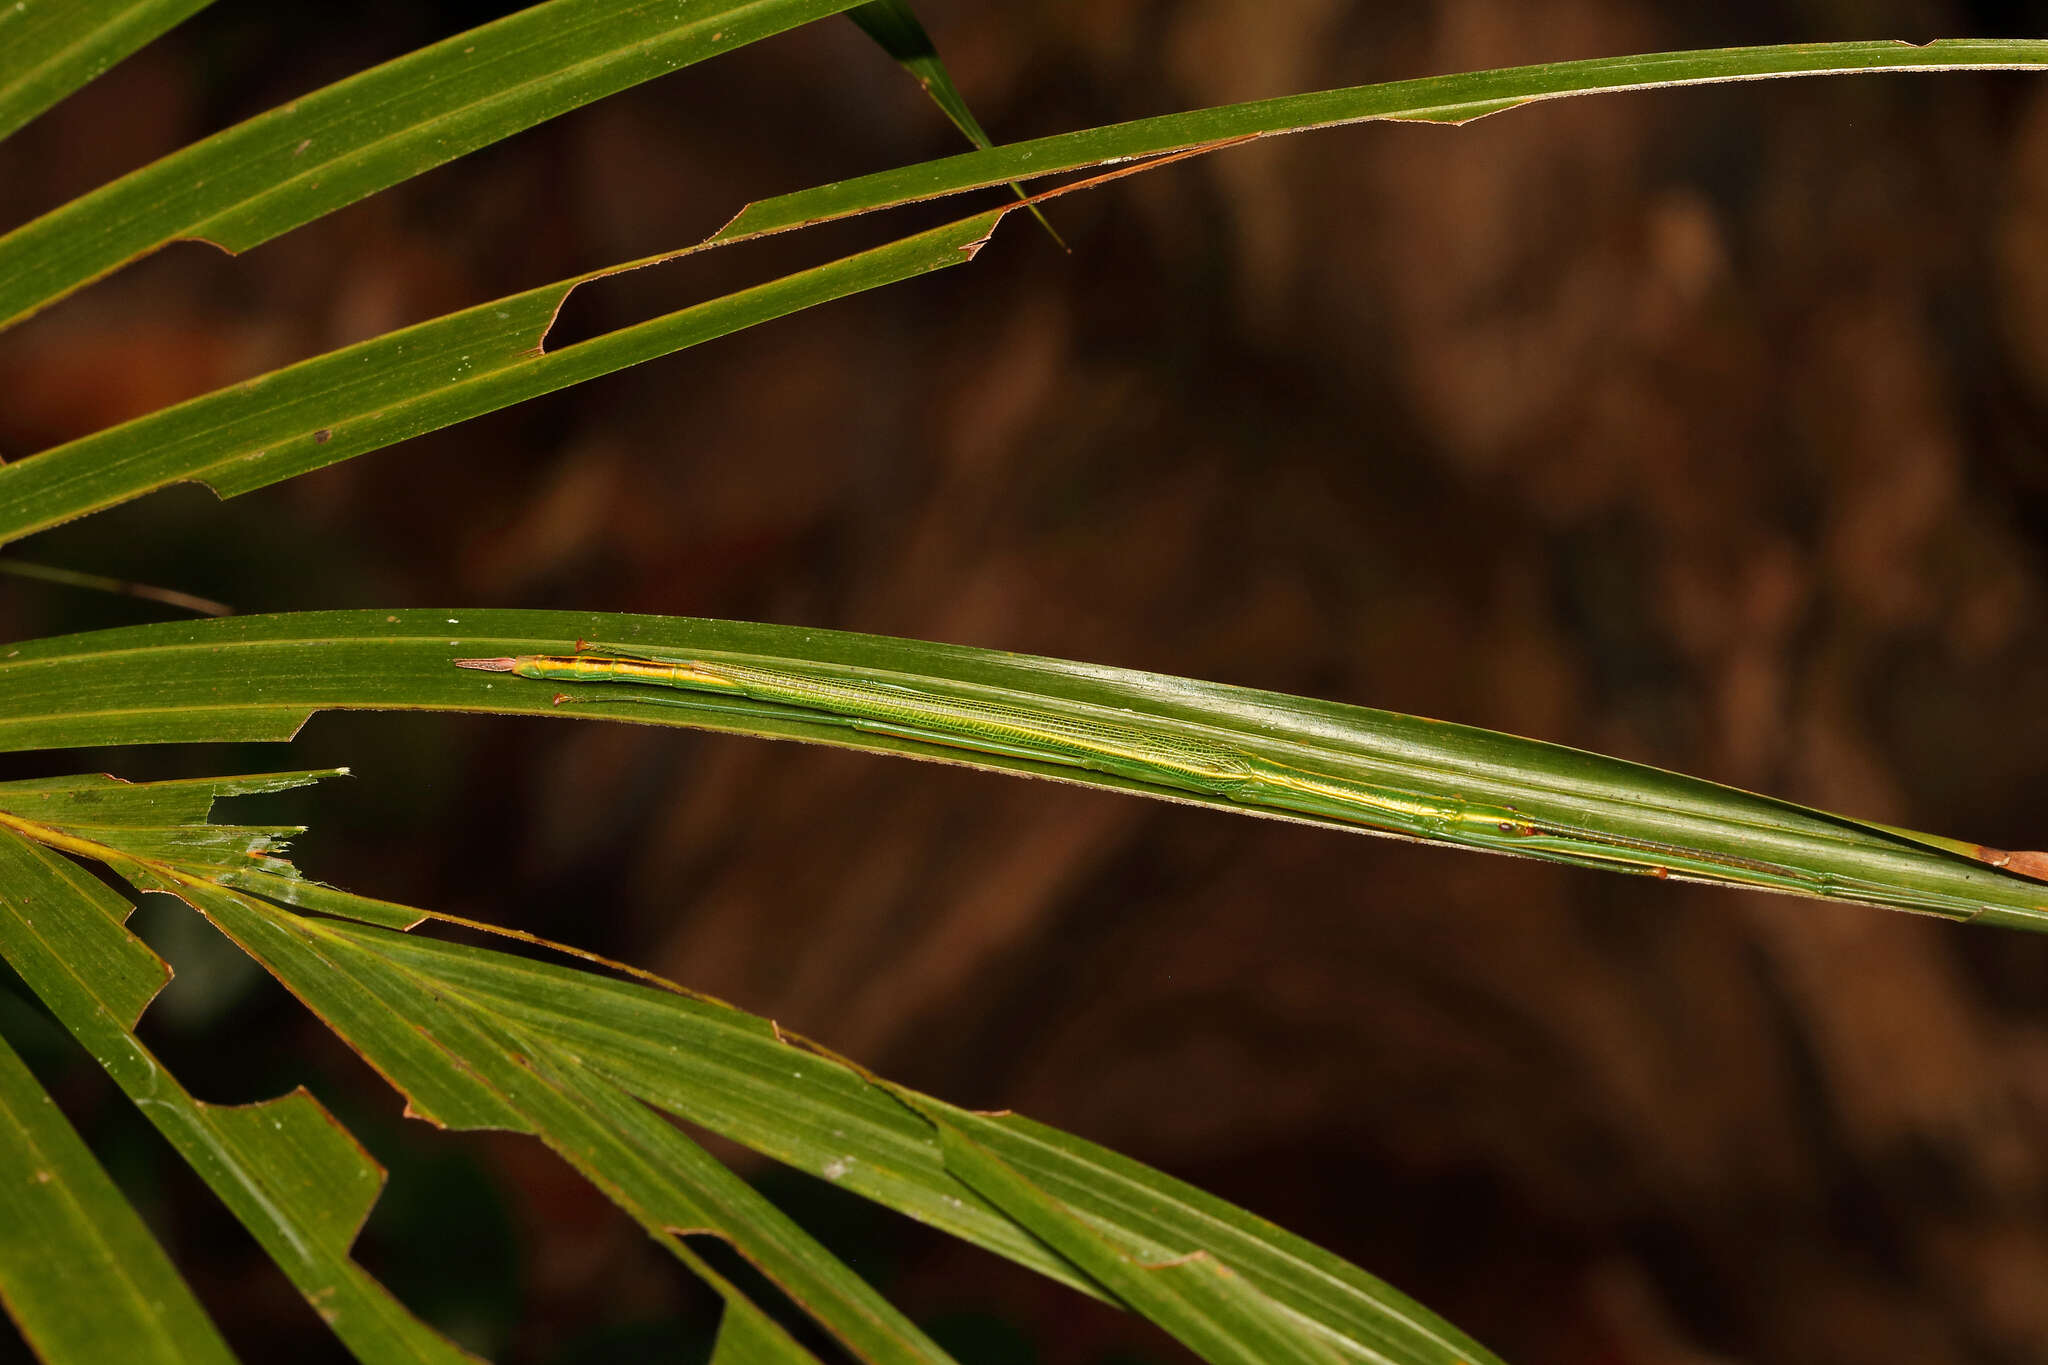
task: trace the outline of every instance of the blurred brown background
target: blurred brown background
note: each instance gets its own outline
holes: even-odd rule
[[[837,305],[234,501],[180,489],[29,542],[23,556],[200,591],[245,609],[521,605],[746,617],[1061,655],[1351,700],[1529,734],[2012,848],[2048,845],[2048,79],[1978,74],[1801,81],[1567,101],[1455,128],[1383,125],[1283,139],[1060,202],[1070,257],[1016,218],[972,267]],[[292,804],[309,871],[366,892],[508,922],[642,961],[956,1101],[1025,1110],[1229,1196],[1390,1278],[1522,1365],[2048,1361],[2048,943],[1878,912],[1557,870],[873,757],[624,727],[330,715],[292,745],[17,758],[6,775],[93,765],[136,777],[351,763],[359,776]],[[834,20],[597,105],[234,259],[175,247],[0,338],[0,456],[17,457],[154,406],[451,308],[702,237],[749,199],[956,149],[950,129],[849,25]],[[1199,104],[1491,65],[1742,42],[2041,33],[2048,4],[1467,0],[1387,7],[1322,0],[924,0],[919,6],[984,123],[1005,140]],[[687,1358],[711,1317],[678,1268],[544,1153],[399,1123],[393,1097],[300,1011],[169,908],[142,917],[181,971],[148,1027],[205,1098],[254,1099],[306,1078],[394,1169],[363,1255],[434,1319],[507,1362]],[[504,10],[487,4],[221,4],[0,147],[0,227],[291,95]],[[761,1178],[972,1362],[1179,1360],[1157,1333],[790,1176]],[[0,1018],[145,1204],[249,1359],[333,1350],[304,1306],[16,992]],[[610,327],[876,238],[877,224],[735,252],[580,293],[561,337]],[[0,631],[9,639],[152,617],[146,606],[0,579]]]

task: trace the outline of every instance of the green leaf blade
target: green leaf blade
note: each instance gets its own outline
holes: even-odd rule
[[[872,0],[849,11],[847,16],[882,49],[915,77],[934,103],[973,146],[981,149],[993,145],[940,59],[936,46],[910,7],[899,0]]]
[[[145,1225],[11,1047],[0,1038],[0,1300],[45,1365],[96,1365],[115,1360],[144,1365],[223,1365],[235,1358]]]
[[[1025,1177],[950,1121],[942,1110],[905,1097],[936,1125],[947,1168],[1110,1290],[1117,1298],[1163,1328],[1213,1365],[1337,1365],[1347,1357],[1333,1345],[1310,1330],[1307,1323],[1291,1318],[1206,1250],[1189,1250],[1149,1262],[1117,1245],[1075,1211]],[[1476,1353],[1462,1350],[1457,1353],[1376,1355],[1379,1360],[1428,1361],[1432,1365],[1465,1365]]]
[[[1411,1327],[1427,1313],[1334,1257],[1322,1256],[1355,1300],[1325,1304],[1300,1287],[1286,1306],[1218,1259],[1201,1232],[1230,1231],[1239,1254],[1285,1234],[1216,1200],[1192,1223],[1175,1216],[1191,1207],[1166,1178],[1129,1162],[1121,1171],[1093,1161],[1087,1144],[1041,1129],[1020,1145],[1007,1127],[995,1130],[1036,1172],[967,1132],[973,1116],[891,1087],[785,1036],[770,1023],[711,1000],[607,979],[496,952],[333,919],[310,920],[212,879],[210,867],[151,860],[126,841],[138,825],[81,826],[75,851],[125,869],[138,886],[169,886],[249,952],[407,1095],[409,1112],[441,1121],[517,1128],[543,1138],[727,1299],[735,1344],[796,1351],[754,1318],[754,1305],[678,1240],[685,1231],[723,1236],[862,1359],[896,1365],[944,1365],[946,1355],[782,1213],[647,1106],[654,1106],[801,1165],[1097,1294],[1105,1291],[1155,1317],[1216,1358],[1334,1362],[1327,1339],[1375,1360],[1440,1365]],[[167,817],[205,821],[204,787],[226,794],[290,789],[314,773],[134,785],[74,781],[75,793],[109,792],[121,820],[143,818],[159,784]],[[344,1151],[271,1158],[268,1186],[298,1190],[349,1164]],[[458,1117],[431,1098],[446,1082],[439,1055],[491,1100]],[[374,1182],[309,1235],[345,1248],[367,1210]],[[46,802],[63,781],[20,784],[16,803]],[[981,1196],[991,1162],[1005,1182],[992,1203]],[[347,914],[348,893],[335,891],[330,909]],[[250,1130],[259,1138],[282,1126],[266,1119]],[[1362,1336],[1341,1326],[1348,1315],[1369,1327]],[[1271,1268],[1277,1248],[1245,1260]],[[177,830],[197,847],[202,826]]]
[[[287,738],[312,712],[329,707],[455,710],[606,719],[792,738],[1041,776],[1248,814],[1456,844],[1577,865],[1814,895],[2012,927],[2048,928],[2048,886],[1955,850],[1976,846],[1916,835],[1624,761],[1494,732],[1359,707],[1086,664],[920,642],[732,622],[567,613],[485,612],[327,613],[182,622],[23,644],[0,652],[0,749],[231,738]],[[967,696],[997,695],[1055,716],[1116,719],[1166,736],[1195,735],[1298,770],[1406,791],[1446,808],[1512,811],[1511,828],[1493,836],[1483,820],[1445,832],[1394,829],[1308,807],[1283,810],[1131,776],[849,726],[815,711],[738,699],[639,687],[552,684],[454,668],[456,657],[567,653],[579,639],[668,654],[762,660],[854,678],[888,677]],[[1584,839],[1540,832],[1584,830]]]
[[[258,1105],[223,1107],[202,1103],[190,1095],[133,1034],[136,985],[109,991],[108,959],[130,958],[130,979],[164,978],[162,961],[122,925],[127,903],[75,864],[0,824],[0,953],[257,1240],[341,1339],[365,1362],[411,1362],[420,1365],[476,1365],[473,1358],[417,1319],[347,1255],[354,1231],[381,1186],[382,1172],[311,1097],[300,1092]]]
[[[117,4],[102,0],[24,0],[0,8],[0,139],[4,139],[58,101],[156,37],[206,6],[212,0],[129,0]]]
[[[848,12],[848,17],[916,79],[929,98],[974,147],[986,150],[994,145],[941,60],[936,45],[910,6],[900,0],[872,0]],[[1036,204],[1029,211],[1056,244],[1064,250],[1066,244]],[[1022,186],[1012,181],[1009,186],[1020,200],[1029,197]]]
[[[1246,1211],[1115,1152],[1018,1115],[973,1113],[923,1097],[908,1097],[920,1113],[960,1135],[1051,1199],[1109,1233],[1127,1257],[1157,1263],[1198,1247],[1210,1253],[1281,1310],[1317,1324],[1349,1353],[1370,1360],[1495,1363],[1497,1359],[1477,1342],[1426,1307],[1346,1261]]]
[[[227,498],[436,429],[819,305],[969,261],[1000,220],[1001,212],[976,216],[554,350],[544,350],[544,338],[563,301],[576,285],[611,272],[599,272],[480,305],[309,360],[0,466],[0,544],[180,482],[200,482]]]
[[[934,1122],[950,1124],[1086,1216],[1087,1225],[1121,1260],[1163,1262],[1199,1249],[1246,1282],[1236,1289],[1195,1284],[1189,1294],[1220,1293],[1232,1304],[1248,1292],[1261,1301],[1235,1309],[1293,1340],[1303,1323],[1356,1359],[1435,1365],[1452,1358],[1478,1363],[1493,1358],[1435,1315],[1364,1271],[1246,1212],[1084,1141],[1013,1117],[993,1121],[884,1085],[833,1058],[796,1046],[767,1021],[722,1004],[469,946],[339,924],[328,931],[371,948],[444,996],[485,1002],[523,1036],[611,1079],[641,1100],[1089,1293],[1120,1298],[987,1198],[950,1165]]]
[[[712,241],[736,240],[980,188],[1282,134],[1381,120],[1459,122],[1542,100],[1585,95],[1809,75],[1966,70],[2037,70],[2048,68],[2048,40],[1942,40],[1920,45],[1883,41],[1800,44],[1651,54],[1524,66],[1335,89],[1164,115],[1021,142],[859,177],[755,203],[731,220]]]
[[[842,1065],[793,1048],[771,1023],[725,1004],[606,978],[556,965],[417,936],[395,937],[338,925],[330,932],[374,944],[379,953],[437,987],[487,1004],[531,1037],[543,1038],[652,1105],[796,1167],[1080,1287],[1085,1281],[943,1170],[930,1129],[886,1092]]]
[[[553,1038],[527,1030],[488,997],[477,998],[449,976],[432,977],[384,949],[409,942],[403,935],[307,918],[239,887],[252,864],[275,885],[302,885],[296,869],[278,855],[274,830],[212,823],[216,797],[289,790],[330,774],[303,772],[138,784],[87,776],[0,785],[0,835],[19,847],[28,876],[17,893],[28,910],[45,898],[31,886],[36,872],[73,866],[50,848],[103,862],[139,889],[171,893],[197,910],[308,1005],[406,1097],[408,1114],[447,1127],[501,1129],[538,1135],[612,1197],[726,1299],[735,1343],[798,1360],[810,1356],[680,1239],[685,1232],[724,1236],[859,1356],[878,1365],[950,1365],[949,1358],[860,1278],[703,1149]],[[350,1139],[315,1106],[288,1098],[249,1112],[163,1103],[152,1063],[148,1098],[138,1098],[176,1139],[204,1136],[207,1158],[246,1147],[262,1167],[263,1203],[284,1200],[293,1213],[267,1230],[283,1235],[303,1279],[316,1270],[316,1250],[336,1269],[370,1210],[382,1176]],[[60,919],[39,936],[32,916],[0,917],[0,949],[74,1006],[81,982],[32,950],[68,926]],[[132,1035],[73,1012],[106,1054],[134,1063],[142,1058]],[[326,887],[318,902],[327,910],[371,921],[394,908]],[[98,907],[85,923],[101,938],[125,935],[117,917]]]
[[[399,181],[609,94],[850,7],[859,0],[549,0],[321,89],[186,148],[0,237],[0,326],[20,319],[167,242],[195,237],[240,252]]]
[[[0,823],[0,893],[11,900],[13,915],[0,915],[0,951],[32,985],[37,984],[21,962],[63,963],[61,1003],[45,996],[45,1003],[63,1019],[63,1007],[107,1020],[109,1029],[130,1029],[170,977],[169,965],[124,926],[130,903],[74,862],[24,839],[14,822]],[[95,1056],[114,1073],[117,1082],[141,1084],[151,1079],[151,1065],[95,1049]]]
[[[888,1303],[766,1200],[692,1141],[549,1039],[529,1034],[445,980],[426,979],[384,948],[405,942],[388,931],[313,922],[225,888],[188,887],[182,892],[407,1096],[409,1112],[457,1127],[496,1127],[531,1133],[545,1141],[631,1215],[743,1315],[754,1313],[751,1301],[686,1247],[676,1234],[705,1231],[725,1238],[862,1358],[886,1365],[948,1365],[948,1357]],[[459,1113],[445,1104],[450,1064],[489,1100]]]

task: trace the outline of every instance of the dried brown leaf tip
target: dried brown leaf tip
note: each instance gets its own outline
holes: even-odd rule
[[[2011,853],[2006,869],[2037,880],[2048,881],[2048,853],[2037,851],[2022,851]]]
[[[1979,845],[1977,853],[1979,859],[2000,869],[2033,879],[2048,882],[2048,852],[2034,851],[2007,851]]]

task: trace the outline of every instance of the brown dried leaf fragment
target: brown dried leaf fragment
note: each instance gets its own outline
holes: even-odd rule
[[[1977,855],[1982,861],[2006,871],[2035,880],[2048,882],[2048,852],[2036,851],[2007,851],[1985,846],[1978,846]]]

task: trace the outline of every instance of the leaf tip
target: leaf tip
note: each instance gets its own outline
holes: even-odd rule
[[[1977,852],[1979,860],[2005,871],[2034,880],[2048,881],[2048,853],[2033,851],[2007,851],[1979,845]]]

